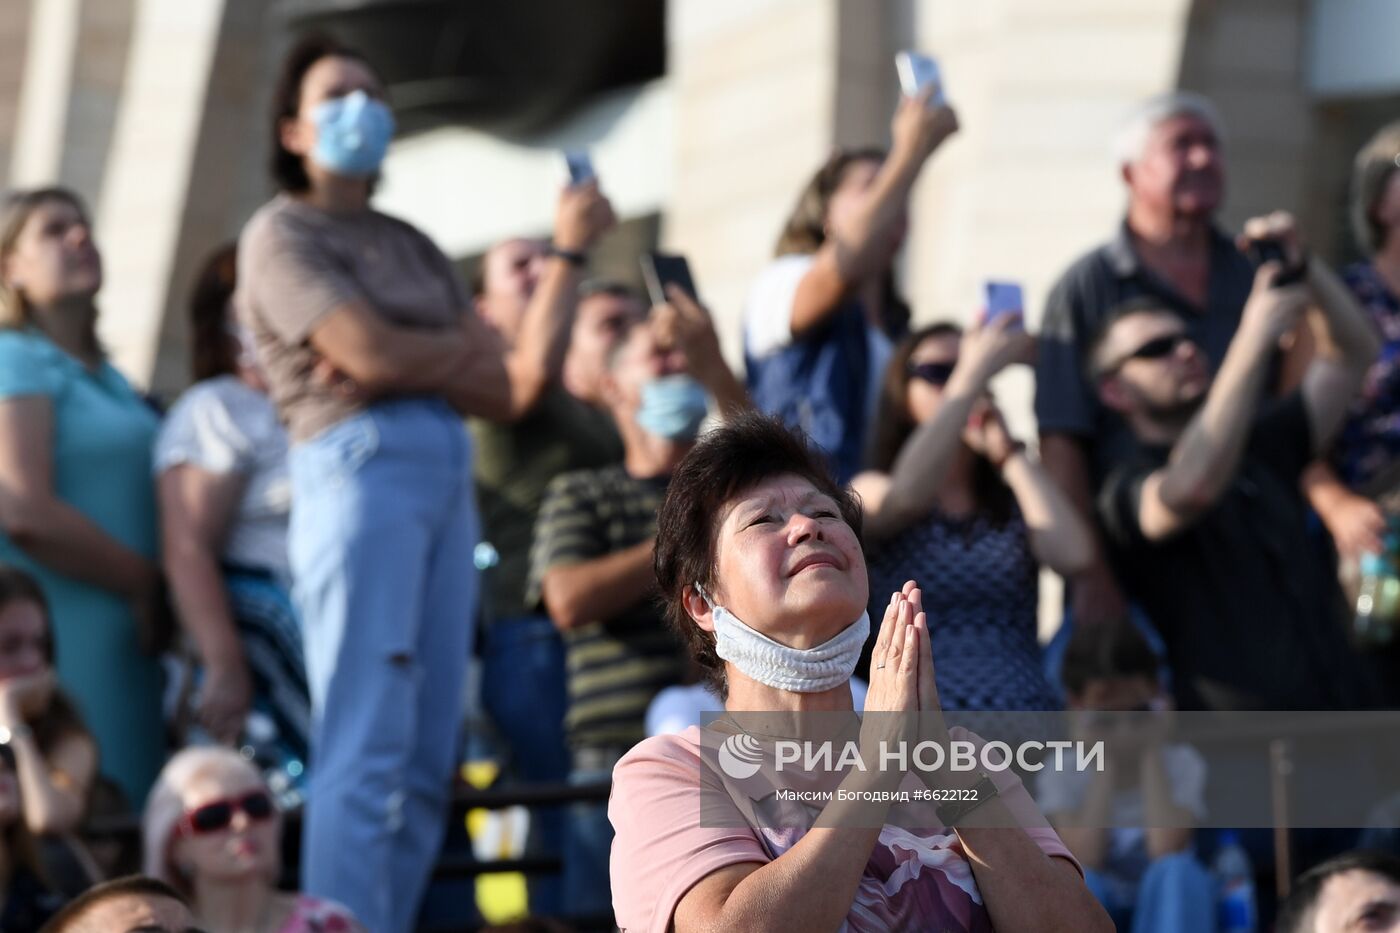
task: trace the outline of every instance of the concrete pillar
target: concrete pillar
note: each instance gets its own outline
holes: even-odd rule
[[[17,143],[17,126],[25,70],[28,60],[27,47],[32,6],[31,0],[0,0],[0,188],[8,182],[14,149]]]
[[[268,173],[271,132],[269,113],[272,90],[289,38],[282,23],[272,15],[273,0],[239,0],[226,4],[216,33],[217,43],[201,101],[198,130],[191,149],[183,202],[174,220],[179,231],[168,258],[166,289],[159,323],[154,334],[154,362],[150,377],[151,390],[162,397],[171,398],[188,383],[188,297],[205,260],[217,247],[236,238],[248,218],[275,190]]]
[[[75,55],[64,122],[62,151],[58,166],[58,180],[75,190],[95,206],[102,202],[102,185],[118,113],[121,106],[136,0],[82,0]]]
[[[52,183],[58,180],[79,30],[81,0],[35,0],[27,18],[27,32],[24,44],[23,66],[9,171],[10,183],[18,188]]]
[[[174,258],[180,243],[195,149],[204,113],[209,77],[224,10],[223,0],[137,0],[121,103],[102,182],[97,234],[105,259],[106,280],[100,300],[103,311],[99,327],[102,338],[116,364],[133,381],[147,386],[154,370],[159,334],[169,298]]]
[[[740,317],[743,299],[752,281],[770,257],[783,222],[803,185],[835,143],[840,0],[680,0],[668,9],[668,69],[674,89],[675,149],[674,195],[663,217],[663,243],[687,254],[699,289],[715,313],[727,355],[733,365],[741,359]]]

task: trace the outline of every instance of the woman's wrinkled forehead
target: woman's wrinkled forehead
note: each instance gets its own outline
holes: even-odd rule
[[[792,506],[801,507],[817,502],[830,505],[833,509],[837,509],[837,503],[827,494],[818,489],[809,479],[793,474],[784,474],[768,479],[729,498],[720,510],[718,528],[722,529],[735,520],[742,520],[750,515],[778,506]]]

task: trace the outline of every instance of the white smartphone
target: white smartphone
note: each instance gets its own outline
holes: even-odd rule
[[[570,185],[582,184],[596,178],[596,173],[589,153],[584,150],[572,150],[564,152],[564,156],[568,171]]]
[[[932,57],[915,51],[905,50],[896,55],[895,62],[903,93],[907,96],[915,97],[929,84],[935,85],[935,90],[930,100],[930,105],[943,106],[946,101],[940,70],[936,60]]]
[[[990,281],[984,282],[983,299],[986,312],[985,323],[990,324],[999,317],[1008,314],[1024,315],[1023,290],[1018,282]]]

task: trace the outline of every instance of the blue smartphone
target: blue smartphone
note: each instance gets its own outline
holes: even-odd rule
[[[570,184],[574,185],[583,184],[597,177],[591,158],[587,151],[581,150],[565,151],[564,156],[568,171]]]
[[[987,281],[984,285],[984,306],[986,310],[985,323],[990,324],[1003,315],[1009,314],[1024,315],[1023,293],[1020,283],[1001,281]]]
[[[929,101],[930,107],[942,106],[946,101],[939,68],[936,60],[929,55],[907,50],[899,52],[896,56],[896,67],[903,93],[907,96],[915,97],[929,84],[935,84],[935,90]]]

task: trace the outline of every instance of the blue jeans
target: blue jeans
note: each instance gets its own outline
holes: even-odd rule
[[[498,619],[485,630],[482,669],[482,703],[509,749],[508,773],[515,779],[526,783],[563,783],[569,776],[570,762],[563,722],[567,704],[565,656],[562,638],[548,616],[523,616]],[[537,807],[532,810],[526,852],[530,855],[562,857],[566,830],[565,815],[561,807]],[[544,875],[527,879],[531,915],[558,915],[563,909],[562,882],[559,876]]]
[[[1133,933],[1211,933],[1216,927],[1216,883],[1209,871],[1189,852],[1181,852],[1159,858],[1151,863],[1137,887],[1136,903],[1125,902],[1112,883],[1098,871],[1086,871],[1086,884],[1112,917],[1118,930]]]
[[[570,917],[588,917],[605,914],[611,917],[612,903],[609,875],[609,860],[614,831],[608,816],[606,802],[570,804],[564,871],[564,894],[566,915]],[[613,766],[627,752],[625,748],[611,749],[575,749],[573,767],[568,781],[575,785],[588,785],[611,779]]]
[[[459,417],[439,400],[407,399],[380,403],[291,448],[290,467],[294,498],[288,539],[296,601],[303,620],[307,676],[313,711],[310,802],[303,834],[303,886],[308,893],[344,902],[375,933],[406,933],[411,929],[445,833],[477,587],[473,550],[478,538],[470,440]]]

